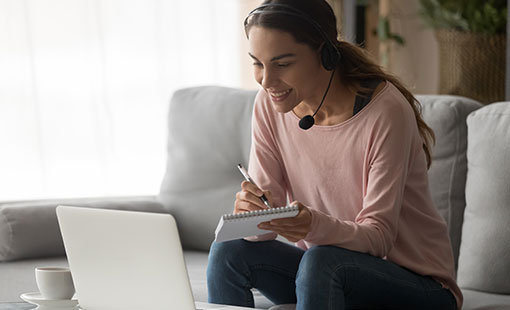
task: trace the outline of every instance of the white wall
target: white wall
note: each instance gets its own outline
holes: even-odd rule
[[[419,0],[391,0],[390,14],[391,18],[390,22],[392,31],[402,36],[406,41],[405,46],[399,46],[393,43],[389,70],[401,78],[414,94],[437,94],[439,89],[439,48],[433,30],[425,26],[422,20],[418,15],[419,4]]]

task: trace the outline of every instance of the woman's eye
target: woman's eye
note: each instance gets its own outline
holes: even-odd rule
[[[291,64],[289,63],[278,63],[277,66],[281,68],[287,67]]]
[[[253,65],[255,66],[262,67],[262,64],[257,62],[254,62]]]

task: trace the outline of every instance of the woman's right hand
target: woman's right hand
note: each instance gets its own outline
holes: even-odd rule
[[[267,209],[267,207],[261,199],[260,197],[264,194],[268,200],[270,205],[273,206],[273,204],[270,191],[262,191],[256,186],[252,183],[244,180],[241,184],[241,191],[237,192],[236,197],[234,210],[233,214],[239,213]]]

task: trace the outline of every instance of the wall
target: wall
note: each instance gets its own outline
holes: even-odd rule
[[[263,0],[243,0],[240,8],[241,12],[242,20],[239,26],[240,45],[241,51],[240,59],[241,65],[240,64],[241,87],[247,89],[257,89],[260,87],[254,79],[252,69],[252,59],[248,55],[248,41],[245,35],[243,25],[242,23],[249,12],[258,6]]]
[[[392,43],[391,50],[389,71],[394,73],[401,78],[414,94],[437,94],[439,87],[439,50],[437,41],[432,30],[424,25],[422,19],[418,16],[419,0],[392,0],[390,3],[390,23],[392,31],[402,36],[406,42],[404,46],[399,46]]]

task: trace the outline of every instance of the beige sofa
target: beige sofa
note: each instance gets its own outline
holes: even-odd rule
[[[200,301],[207,301],[205,274],[207,254],[219,216],[232,210],[234,197],[243,178],[236,169],[237,162],[247,165],[250,142],[250,120],[255,92],[211,86],[185,89],[176,92],[170,102],[168,117],[168,152],[167,169],[159,195],[151,197],[134,197],[5,202],[0,203],[0,302],[20,301],[19,294],[36,290],[34,271],[35,266],[67,265],[54,208],[60,204],[154,212],[170,212],[177,220],[195,298]],[[423,118],[435,130],[437,142],[433,150],[433,163],[429,171],[430,189],[437,208],[448,224],[458,270],[458,282],[465,294],[465,310],[510,309],[510,230],[507,223],[510,218],[510,103],[498,103],[483,107],[477,102],[462,97],[426,95],[418,97],[423,106]],[[267,308],[273,305],[255,290],[257,307]]]

